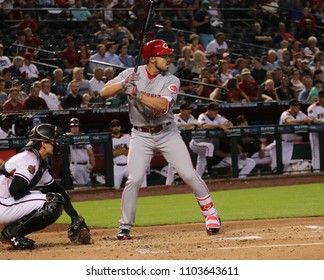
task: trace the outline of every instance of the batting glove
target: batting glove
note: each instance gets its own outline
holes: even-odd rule
[[[125,92],[129,87],[135,86],[135,82],[139,81],[141,77],[140,77],[138,73],[133,72],[132,74],[131,74],[127,77],[121,82],[122,88]]]
[[[125,94],[133,98],[136,98],[137,100],[141,100],[142,94],[142,92],[137,89],[136,85],[132,85],[134,86],[128,87],[127,88],[125,92]]]

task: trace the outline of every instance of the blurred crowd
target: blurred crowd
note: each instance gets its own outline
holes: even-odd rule
[[[181,81],[179,101],[200,102],[211,99],[217,102],[238,103],[261,102],[272,102],[295,99],[312,102],[318,101],[318,93],[323,87],[323,38],[322,33],[324,16],[323,9],[324,1],[273,1],[269,0],[259,1],[181,0],[166,0],[157,2],[151,30],[147,35],[147,39],[159,38],[165,40],[175,51],[169,71],[179,77]],[[125,68],[134,66],[137,59],[142,28],[148,2],[144,0],[77,0],[73,1],[57,0],[0,0],[1,35],[0,52],[0,109],[4,112],[18,112],[26,110],[55,110],[75,108],[91,108],[95,106],[124,106],[127,99],[116,99],[104,100],[98,96],[104,84]]]

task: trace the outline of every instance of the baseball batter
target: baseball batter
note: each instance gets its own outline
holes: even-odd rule
[[[95,159],[94,154],[91,143],[81,143],[79,144],[69,146],[70,150],[70,170],[74,183],[78,185],[91,185],[90,173],[94,169],[95,165]],[[71,118],[69,123],[71,132],[66,134],[74,135],[78,135],[82,134],[79,129],[80,123],[79,118]]]
[[[289,103],[290,108],[282,113],[280,117],[279,125],[283,125],[288,124],[288,125],[301,124],[310,124],[312,121],[307,115],[300,110],[301,103],[296,99],[291,99]],[[286,171],[289,163],[292,159],[294,143],[298,138],[296,134],[292,133],[290,134],[282,134],[282,162],[284,166],[284,171]],[[277,165],[275,142],[271,146],[270,154],[271,160],[271,165],[272,169],[275,169]]]
[[[72,205],[69,197],[64,188],[55,182],[48,168],[46,159],[53,155],[60,154],[60,138],[63,132],[58,127],[48,124],[41,124],[33,128],[29,136],[29,141],[23,151],[13,156],[6,162],[1,165],[0,170],[0,224],[4,224],[5,226],[0,235],[0,241],[19,249],[33,249],[35,245],[35,241],[25,236],[35,231],[40,230],[53,223],[62,215],[63,208],[70,217],[72,221],[79,221],[80,217]]]
[[[215,145],[218,145],[218,139],[214,138],[210,138],[208,139],[192,139],[189,146],[192,151],[198,155],[197,160],[196,169],[199,175],[202,176],[206,169],[207,161],[211,161],[214,155]],[[218,105],[214,102],[207,105],[207,111],[199,115],[198,120],[198,124],[205,128],[209,129],[213,128],[217,128],[221,129],[226,133],[229,127],[233,126],[232,122],[227,119],[218,113]]]
[[[172,108],[179,92],[180,82],[178,78],[168,72],[172,54],[174,50],[168,47],[165,41],[157,39],[145,43],[142,54],[145,65],[139,66],[136,75],[131,68],[125,70],[112,80],[107,83],[101,92],[101,96],[105,98],[121,94],[128,95],[130,121],[133,126],[131,136],[128,158],[129,175],[122,197],[122,214],[119,224],[119,230],[117,236],[118,240],[126,240],[131,238],[130,231],[135,221],[138,192],[147,168],[155,152],[160,151],[165,158],[177,171],[180,177],[192,188],[205,218],[207,233],[212,235],[217,233],[220,229],[220,221],[207,187],[205,183],[194,169],[191,160],[188,150],[175,123]]]
[[[320,90],[318,94],[318,101],[310,105],[307,110],[308,114],[308,116],[311,120],[312,122],[317,124],[322,123],[324,122],[324,90]],[[312,153],[312,167],[314,172],[319,172],[320,170],[320,163],[319,142],[319,137],[317,132],[311,132],[309,135],[310,142]]]
[[[118,190],[121,188],[121,184],[124,177],[128,178],[128,168],[127,164],[128,154],[130,142],[130,135],[125,133],[121,133],[121,124],[119,120],[115,119],[111,121],[110,126],[112,134],[113,157],[114,169],[114,189]],[[142,187],[148,186],[147,185],[146,173],[143,180]]]

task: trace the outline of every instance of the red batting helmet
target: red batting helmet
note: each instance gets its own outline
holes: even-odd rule
[[[174,49],[169,48],[167,44],[164,40],[158,39],[154,39],[156,40],[152,40],[144,44],[144,46],[142,52],[143,59],[145,64],[146,64],[151,56],[158,56],[162,55],[169,54],[173,53]]]

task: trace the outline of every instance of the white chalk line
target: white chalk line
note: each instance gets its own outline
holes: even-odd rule
[[[206,250],[226,250],[245,249],[262,248],[266,248],[285,247],[296,247],[309,246],[313,246],[324,245],[324,242],[320,242],[322,243],[304,243],[286,244],[278,244],[264,245],[260,245],[242,246],[227,247],[219,248],[210,248]]]

